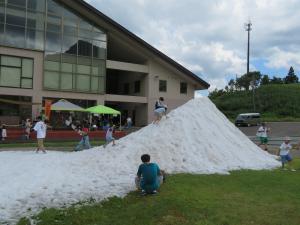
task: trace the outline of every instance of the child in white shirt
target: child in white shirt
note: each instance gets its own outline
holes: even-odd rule
[[[290,145],[290,140],[292,140],[288,137],[285,137],[284,142],[281,144],[278,154],[280,156],[282,164],[282,168],[284,169],[285,164],[291,162],[292,160],[292,158],[289,153],[292,148],[291,143]],[[293,169],[291,169],[291,171],[296,171]]]

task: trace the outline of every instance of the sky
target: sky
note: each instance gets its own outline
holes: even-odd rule
[[[197,75],[212,85],[209,90],[224,88],[230,79],[238,77],[246,73],[247,55],[247,34],[244,24],[251,20],[252,28],[250,36],[250,71],[258,70],[263,74],[280,77],[286,76],[290,67],[293,66],[297,75],[300,75],[300,25],[299,20],[300,0],[187,0],[183,1],[175,0],[85,0],[90,4],[129,30]]]

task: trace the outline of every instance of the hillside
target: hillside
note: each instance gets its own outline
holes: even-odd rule
[[[263,118],[269,120],[294,120],[300,119],[300,84],[271,84],[269,85],[263,85],[255,90],[255,100],[256,112],[260,112]],[[227,92],[220,96],[210,98],[216,105],[218,109],[222,111],[226,116],[230,118],[234,118],[240,113],[253,112],[252,91],[236,91],[234,92]]]

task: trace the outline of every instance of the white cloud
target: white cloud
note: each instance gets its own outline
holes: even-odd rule
[[[300,32],[299,16],[300,0],[212,0],[208,1],[190,0],[183,1],[171,0],[126,0],[88,0],[92,5],[146,41],[206,80],[215,88],[225,84],[227,75],[244,74],[246,71],[246,60],[247,34],[244,28],[244,23],[251,19],[253,26],[251,34],[251,59],[266,61],[266,66],[274,68],[285,68],[292,65],[299,69],[299,58],[300,44],[299,40]],[[254,64],[249,67],[255,69]]]

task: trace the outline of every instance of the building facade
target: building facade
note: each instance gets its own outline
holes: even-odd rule
[[[137,126],[147,125],[153,118],[153,108],[156,99],[161,96],[165,97],[168,108],[173,109],[194,97],[194,90],[207,89],[210,85],[141,39],[82,0],[0,0],[0,120],[5,121],[22,119],[30,115],[34,117],[40,113],[45,99],[58,100],[64,98],[84,107],[88,107],[98,104],[110,106],[121,111],[124,115],[133,117],[134,121]]]

